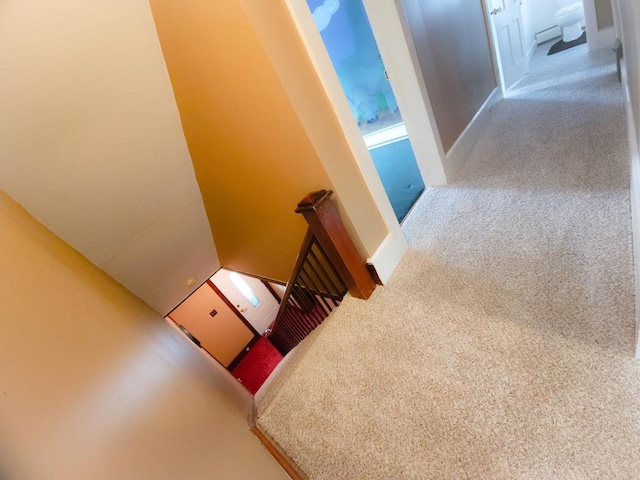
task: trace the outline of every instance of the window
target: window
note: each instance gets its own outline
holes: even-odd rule
[[[231,272],[230,277],[233,283],[254,308],[257,308],[261,303],[261,301],[250,287],[242,277],[236,272]]]

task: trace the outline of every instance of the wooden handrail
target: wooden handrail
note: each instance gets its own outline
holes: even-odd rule
[[[364,263],[360,257],[339,216],[336,208],[330,200],[332,191],[324,190],[307,195],[298,205],[296,213],[302,213],[309,225],[290,277],[275,320],[268,335],[271,341],[284,356],[318,326],[342,300],[347,291],[357,298],[368,298],[376,287]]]
[[[340,217],[336,207],[330,199],[333,193],[331,190],[322,190],[306,195],[297,207],[296,212],[303,215],[314,235],[325,251],[332,264],[337,270],[352,296],[363,299],[369,298],[375,288],[375,283],[368,270],[365,263],[361,258],[349,234]]]

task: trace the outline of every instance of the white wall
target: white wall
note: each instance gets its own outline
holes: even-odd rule
[[[7,0],[0,3],[0,99],[0,187],[51,229],[163,315],[220,267],[183,133],[148,3],[144,0],[83,1]],[[192,289],[184,284],[192,276],[196,281]]]
[[[613,46],[616,36],[616,32],[614,26],[607,26],[600,28],[599,24],[605,23],[605,26],[610,19],[609,11],[604,3],[611,0],[583,0],[585,15],[585,20],[588,42],[589,50],[594,51]],[[596,1],[598,2],[599,8],[603,13],[606,18],[598,20],[598,9],[596,6]]]
[[[530,50],[535,43],[535,34],[556,24],[554,16],[558,8],[556,0],[540,0],[536,1],[526,1],[522,3],[522,14],[526,49]]]
[[[254,328],[261,335],[276,318],[280,305],[278,302],[261,281],[253,277],[245,275],[240,275],[242,279],[246,282],[262,303],[256,308],[249,302],[235,285],[231,279],[231,275],[232,271],[225,269],[221,269],[211,277],[211,281],[216,285],[227,299],[234,304],[244,317]]]
[[[633,0],[614,0],[613,5],[615,14],[616,28],[623,44],[624,53],[623,68],[623,82],[627,95],[627,112],[631,173],[631,200],[633,223],[633,230],[636,288],[636,340],[640,340],[638,333],[640,329],[640,260],[640,207],[640,52],[640,5]],[[636,356],[640,358],[640,342],[636,347]]]
[[[540,0],[538,1],[526,1],[522,3],[523,19],[526,44],[531,47],[535,33],[556,24],[554,16],[558,8],[556,0]],[[615,30],[613,27],[599,28],[595,0],[583,0],[585,12],[585,22],[587,30],[589,47],[592,51],[612,46],[615,38]]]

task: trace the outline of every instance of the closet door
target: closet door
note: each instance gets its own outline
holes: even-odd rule
[[[255,336],[254,332],[246,326],[238,316],[217,294],[208,284],[204,284],[169,315],[172,320],[183,326],[200,341],[201,345],[205,349],[224,366],[228,367],[238,355],[242,353]]]

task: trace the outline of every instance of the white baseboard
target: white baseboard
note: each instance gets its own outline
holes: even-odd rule
[[[497,86],[487,99],[446,155],[444,163],[445,173],[448,181],[451,182],[469,155],[473,147],[484,129],[493,105],[502,98],[501,89]]]
[[[530,61],[535,51],[538,46],[538,44],[534,41],[530,47],[527,53],[527,57]]]
[[[541,31],[540,31],[535,34],[535,41],[536,45],[539,45],[560,37],[562,37],[562,29],[557,25],[553,25]]]
[[[623,85],[625,89],[629,149],[630,159],[630,197],[632,220],[632,233],[634,265],[635,287],[635,357],[640,359],[640,154],[637,134],[630,94],[628,79],[626,72],[626,68],[622,68],[622,75]]]
[[[367,263],[373,266],[382,284],[387,283],[393,273],[408,249],[408,245],[404,236],[399,226],[396,230],[388,234],[376,251],[373,256],[368,259]]]

